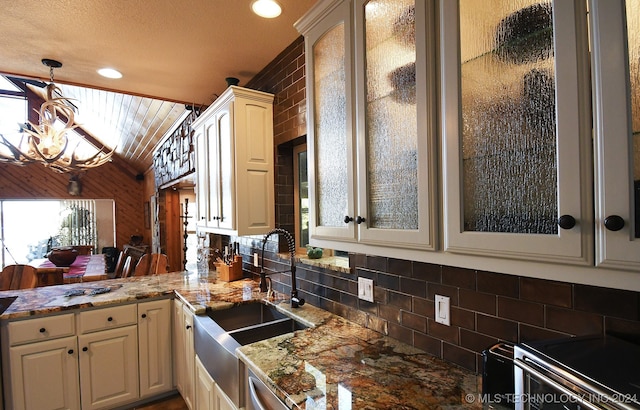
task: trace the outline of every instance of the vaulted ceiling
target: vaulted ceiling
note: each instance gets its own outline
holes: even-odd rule
[[[99,141],[109,147],[116,146],[116,154],[127,161],[138,172],[143,172],[152,165],[152,148],[187,115],[185,105],[210,105],[227,86],[225,77],[238,77],[241,87],[299,36],[292,24],[314,4],[316,0],[278,0],[282,7],[282,14],[274,19],[264,19],[253,14],[250,8],[251,0],[91,0],[22,0],[3,3],[0,26],[0,73],[49,82],[49,69],[40,62],[44,58],[59,60],[64,66],[54,70],[54,78],[65,97],[74,98],[80,114],[78,122]],[[104,67],[112,67],[122,72],[123,78],[115,80],[102,77],[95,71]],[[42,88],[31,86],[34,91]]]

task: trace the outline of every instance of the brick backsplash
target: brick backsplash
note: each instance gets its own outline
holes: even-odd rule
[[[481,351],[499,341],[516,342],[605,332],[632,339],[640,344],[640,293],[539,279],[361,254],[349,254],[351,274],[298,264],[297,282],[300,295],[310,303],[384,334],[406,342],[430,353],[476,372],[481,372]],[[275,93],[274,116],[276,155],[276,226],[294,232],[292,146],[303,141],[306,131],[306,99],[304,85],[304,40],[299,37],[248,83],[247,87]],[[261,251],[261,237],[233,238],[240,241],[246,276],[258,274],[258,268],[253,267],[251,254]],[[287,248],[271,240],[264,257],[268,270],[285,270],[289,263],[286,255],[278,254]],[[434,298],[436,294],[449,296],[451,305],[451,326],[442,325],[434,321]],[[357,298],[357,282],[359,275],[375,281],[374,304]],[[275,290],[290,293],[290,273],[272,275]]]

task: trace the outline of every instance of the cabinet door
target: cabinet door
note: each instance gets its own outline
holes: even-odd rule
[[[443,180],[446,251],[581,264],[592,264],[592,234],[591,132],[587,32],[585,3],[577,1],[526,2],[462,0],[458,2],[443,2],[441,10],[442,100]]]
[[[319,21],[312,21],[304,26],[297,26],[305,34],[305,43],[308,101],[308,133],[309,176],[310,220],[310,240],[332,238],[355,241],[355,223],[348,221],[356,219],[354,176],[354,149],[352,83],[351,9],[349,1],[339,2]]]
[[[214,381],[202,364],[199,358],[196,355],[195,360],[195,401],[196,409],[201,410],[219,410],[215,406],[216,385]]]
[[[220,198],[220,186],[219,179],[220,171],[219,150],[218,135],[217,118],[215,117],[205,123],[205,135],[207,147],[206,154],[208,164],[207,173],[207,180],[208,188],[207,197],[209,216],[207,223],[208,227],[217,228],[221,219]]]
[[[10,348],[10,380],[5,380],[5,385],[11,382],[11,395],[6,398],[8,407],[17,410],[76,409],[80,409],[80,398],[78,372],[78,361],[76,336],[19,346]]]
[[[594,76],[595,190],[598,199],[595,203],[596,263],[602,266],[626,269],[640,269],[640,0],[622,1],[594,1],[590,12],[593,42]]]
[[[171,338],[171,300],[167,299],[138,304],[138,341],[140,384],[140,397],[142,398],[162,393],[171,390],[173,386]]]
[[[218,214],[220,218],[218,222],[218,226],[223,229],[227,229],[231,230],[235,229],[235,222],[236,218],[235,211],[235,159],[235,148],[233,124],[233,102],[230,102],[218,111],[215,116],[215,130],[217,150],[215,158],[212,162],[216,164],[216,169],[218,177],[215,181],[218,194]]]
[[[195,390],[194,382],[195,374],[195,355],[194,346],[193,323],[193,314],[187,306],[183,306],[183,323],[184,341],[185,343],[183,352],[185,359],[185,370],[183,384],[184,391],[183,396],[184,401],[191,410],[195,406],[194,402]]]
[[[435,98],[433,34],[435,30],[432,7],[427,10],[427,2],[420,0],[358,0],[355,11],[357,124],[358,213],[360,220],[356,220],[359,240],[365,243],[397,245],[414,248],[433,249],[435,230],[433,217],[437,202],[435,177]]]
[[[139,398],[138,387],[138,360],[137,325],[124,327],[82,335],[78,337],[79,353],[81,397],[83,410],[107,408],[134,401]]]
[[[204,130],[206,127],[202,126],[196,129],[195,141],[196,145],[196,195],[198,218],[197,222],[198,226],[206,227],[209,222],[210,214],[209,205],[210,207],[209,194],[209,176],[208,149],[206,137]]]
[[[174,299],[173,304],[173,347],[174,351],[173,358],[173,370],[175,386],[180,393],[184,396],[185,394],[184,386],[185,370],[185,356],[183,353],[185,350],[185,338],[184,323],[183,304],[179,299]]]

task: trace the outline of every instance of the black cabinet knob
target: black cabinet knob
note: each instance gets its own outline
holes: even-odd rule
[[[146,313],[143,313],[141,316],[143,319],[147,317]]]
[[[68,352],[69,356],[70,355],[74,353],[74,350],[73,349],[69,349]]]
[[[353,221],[353,218],[347,215],[344,217],[344,221],[345,223],[349,223],[349,222]]]
[[[39,331],[41,333],[45,333],[46,331],[46,329],[44,328],[40,328]]]
[[[607,229],[611,231],[617,231],[621,230],[624,226],[625,222],[623,218],[617,215],[613,215],[606,217],[604,221],[604,224]]]
[[[191,329],[191,325],[187,325],[186,328],[187,330]]]
[[[576,225],[576,221],[574,217],[570,215],[563,215],[559,217],[558,221],[558,225],[563,229],[571,229]]]
[[[110,322],[114,320],[113,319],[112,317],[108,317],[107,320],[108,321]]]
[[[83,352],[87,352],[88,351],[88,347],[83,347],[82,350]]]
[[[356,221],[357,224],[360,224],[366,221],[366,219],[360,216],[357,216],[355,221]]]

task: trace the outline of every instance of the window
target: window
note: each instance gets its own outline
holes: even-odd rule
[[[299,252],[306,253],[306,247],[309,243],[309,205],[308,186],[307,163],[307,148],[305,143],[294,147],[294,192],[295,230],[296,246]]]
[[[113,246],[115,234],[114,213],[114,200],[1,200],[0,205],[0,243],[2,247],[0,254],[1,267],[12,264],[26,264],[35,259],[44,258],[51,247],[78,245],[92,245],[96,251],[106,246]]]
[[[20,138],[20,124],[26,123],[27,113],[27,101],[25,92],[20,89],[4,77],[0,75],[0,134],[16,145]]]

